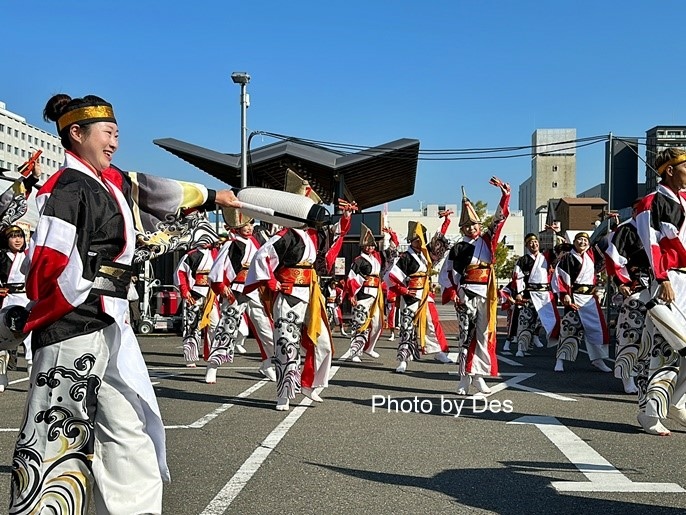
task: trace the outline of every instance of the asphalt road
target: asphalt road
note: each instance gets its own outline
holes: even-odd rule
[[[538,349],[522,359],[500,353],[501,378],[487,379],[494,392],[484,400],[456,396],[455,366],[426,359],[411,363],[406,374],[395,374],[395,345],[383,337],[378,346],[380,359],[363,358],[363,363],[335,362],[330,387],[321,392],[324,404],[293,406],[289,412],[275,412],[275,388],[258,374],[259,356],[254,340],[247,343],[248,355],[238,355],[232,365],[220,368],[217,385],[204,384],[204,370],[183,367],[180,338],[171,334],[140,338],[167,428],[168,456],[173,482],[165,487],[164,514],[383,513],[489,513],[516,514],[525,513],[682,514],[686,508],[686,469],[683,464],[686,430],[667,424],[673,431],[669,438],[644,435],[636,424],[636,397],[623,394],[620,381],[593,368],[584,354],[562,374],[553,372],[554,349]],[[9,499],[11,456],[27,388],[24,369],[10,373],[11,386],[0,398],[0,498]],[[336,357],[347,349],[346,340],[336,337]],[[441,315],[449,322],[455,314],[442,307]]]

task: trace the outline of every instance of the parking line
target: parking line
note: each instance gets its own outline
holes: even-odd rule
[[[225,403],[203,417],[188,425],[181,425],[165,426],[165,429],[196,429],[201,428],[227,410],[235,405],[235,403]],[[237,395],[236,398],[241,399],[249,396],[271,381],[264,379]]]
[[[210,502],[208,506],[202,511],[200,515],[219,515],[224,513],[239,494],[269,455],[305,411],[306,407],[312,403],[311,399],[305,398],[298,406],[294,408],[284,420],[275,428],[255,450],[234,475]],[[329,379],[333,377],[340,368],[336,366],[331,368]]]

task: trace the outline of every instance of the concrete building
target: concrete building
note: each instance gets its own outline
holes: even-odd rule
[[[671,147],[686,147],[686,126],[656,126],[646,131],[646,154],[645,158],[646,164],[646,192],[653,192],[658,182],[654,164],[657,153],[666,148]]]
[[[562,234],[568,231],[586,231],[592,233],[596,226],[596,222],[600,222],[608,202],[601,198],[588,198],[566,197],[560,199],[555,206],[555,210],[554,215],[556,220],[559,220]]]
[[[609,140],[606,144],[606,148],[605,179],[604,195],[596,195],[608,201],[608,208],[613,211],[629,208],[645,186],[638,183],[638,165],[639,159],[638,142],[636,138],[612,139],[612,149]]]
[[[576,129],[538,129],[532,133],[532,149],[531,176],[519,186],[519,207],[524,213],[524,233],[537,233],[544,228],[545,210],[549,199],[575,196],[576,190]]]
[[[0,185],[0,190],[4,191],[18,175],[16,171],[20,165],[27,161],[36,150],[43,150],[40,159],[42,171],[41,183],[57,171],[64,161],[64,150],[58,137],[39,128],[28,124],[25,118],[6,109],[5,103],[0,101],[0,171],[5,179]],[[29,211],[22,220],[34,227],[37,219],[37,209],[35,203],[35,194],[29,198]]]

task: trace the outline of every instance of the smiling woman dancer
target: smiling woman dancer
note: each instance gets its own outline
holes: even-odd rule
[[[149,231],[153,222],[184,207],[238,205],[231,190],[209,191],[204,186],[119,171],[110,164],[118,146],[118,129],[112,106],[96,95],[73,99],[62,94],[51,97],[44,110],[45,119],[55,121],[66,153],[65,165],[40,189],[37,199],[40,216],[30,249],[26,292],[32,302],[24,332],[33,331],[34,366],[23,423],[18,437],[13,460],[10,513],[87,514],[91,493],[97,513],[120,514],[161,514],[162,480],[170,480],[166,461],[164,429],[147,369],[128,319],[128,304],[126,297],[136,239],[136,229]]]

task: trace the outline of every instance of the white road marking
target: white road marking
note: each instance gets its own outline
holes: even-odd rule
[[[513,360],[507,358],[502,356],[503,355],[498,354],[497,357],[498,360],[506,364],[519,367],[524,366],[523,364]],[[455,362],[457,362],[457,357],[460,353],[454,352],[447,355]],[[459,373],[456,369],[448,372],[449,375],[459,375]]]
[[[299,405],[291,410],[286,418],[272,431],[226,484],[210,502],[206,508],[202,511],[200,515],[219,515],[224,513],[275,448],[312,402],[309,398],[305,398]],[[329,380],[335,375],[340,367],[335,366],[330,369]]]
[[[558,400],[576,402],[576,399],[549,392],[531,387],[526,386],[519,384],[523,381],[535,376],[535,373],[500,373],[501,377],[511,376],[510,378],[498,383],[494,385],[488,385],[492,392],[488,394],[483,394],[479,393],[467,398],[479,398],[488,397],[494,394],[509,388],[513,388],[552,398]]]
[[[536,426],[565,456],[574,466],[588,478],[588,482],[554,481],[550,484],[559,492],[663,492],[686,493],[680,485],[673,483],[665,483],[633,482],[623,474],[591,447],[568,428],[560,423],[555,417],[541,416],[526,416],[507,423],[510,424],[531,424]]]
[[[207,415],[188,425],[179,425],[165,426],[165,429],[196,429],[201,428],[227,410],[235,405],[234,403],[225,403],[217,408]],[[246,398],[266,384],[270,382],[269,380],[265,379],[260,381],[236,396],[238,399]]]
[[[517,367],[525,366],[521,363],[513,360],[502,356],[503,355],[498,354],[497,356],[498,360],[506,364],[513,366],[519,366]]]

